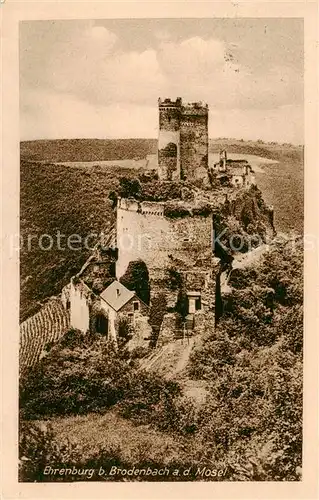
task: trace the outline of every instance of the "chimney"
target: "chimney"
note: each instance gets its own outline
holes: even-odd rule
[[[118,287],[116,290],[116,297],[118,298],[120,295],[120,290]]]

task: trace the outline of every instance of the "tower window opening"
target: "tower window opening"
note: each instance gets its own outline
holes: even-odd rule
[[[133,307],[134,311],[139,311],[140,307],[140,305],[138,301],[134,301],[133,303]]]
[[[197,297],[199,298],[196,298],[195,305],[195,309],[196,311],[201,310],[201,297]]]

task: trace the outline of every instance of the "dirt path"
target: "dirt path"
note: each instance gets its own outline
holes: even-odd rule
[[[184,346],[180,353],[180,356],[175,367],[170,373],[169,378],[173,378],[174,377],[185,369],[188,363],[190,357],[191,351],[192,351],[195,344],[195,338],[193,337],[189,339],[188,343]]]
[[[181,339],[173,341],[160,348],[154,350],[152,354],[141,361],[140,369],[155,372],[163,376],[168,379],[174,378],[182,372],[184,371],[189,361],[190,356],[193,349],[200,341],[200,336],[199,335],[186,339]]]

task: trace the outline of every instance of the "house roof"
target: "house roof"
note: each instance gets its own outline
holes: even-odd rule
[[[116,280],[103,291],[100,295],[101,298],[116,311],[118,311],[130,300],[135,296],[135,292],[129,290],[123,285],[118,281]]]

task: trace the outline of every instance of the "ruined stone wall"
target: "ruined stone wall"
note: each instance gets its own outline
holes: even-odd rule
[[[245,182],[245,175],[237,175],[235,174],[231,176],[231,184],[236,187],[241,188],[244,186]]]
[[[212,250],[212,217],[194,216],[195,217],[172,218],[164,217],[164,203],[148,202],[139,203],[134,200],[119,199],[117,209],[117,241],[119,254],[116,266],[116,274],[118,279],[123,275],[130,261],[141,259],[146,263],[152,280],[163,276],[164,269],[171,266],[173,258],[181,263],[182,267],[187,265],[192,266],[196,265],[197,260],[202,259],[204,255],[211,256]]]
[[[160,180],[180,180],[180,126],[181,100],[177,99],[175,102],[168,99],[163,101],[159,100],[159,126],[158,149],[158,174]]]
[[[181,179],[193,179],[197,177],[196,173],[198,169],[203,167],[207,170],[208,166],[208,107],[199,103],[196,104],[183,106],[180,125],[180,138],[181,150],[180,154],[181,160]]]
[[[71,281],[69,288],[70,312],[70,326],[73,328],[78,329],[84,333],[90,330],[90,314],[91,296],[91,292],[87,286],[82,282],[75,283]]]
[[[197,270],[195,269],[187,271],[183,274],[184,289],[188,291],[199,291],[201,294],[202,309],[205,313],[210,311],[214,311],[215,307],[216,284],[216,280],[217,276],[221,271],[220,266],[220,259],[212,257],[209,268],[204,269],[202,268]]]

